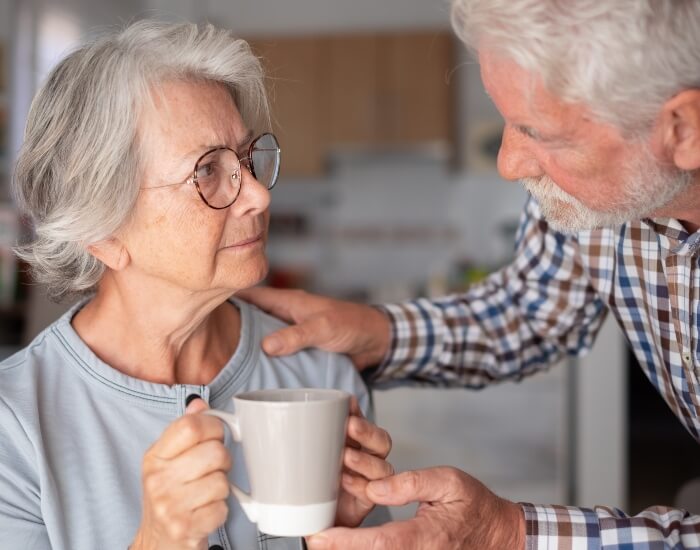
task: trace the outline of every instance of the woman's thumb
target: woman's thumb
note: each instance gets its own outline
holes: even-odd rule
[[[187,398],[187,405],[185,410],[185,414],[193,414],[209,409],[208,405],[200,396],[196,395],[192,395]]]

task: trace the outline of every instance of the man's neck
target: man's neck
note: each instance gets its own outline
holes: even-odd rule
[[[671,203],[648,217],[654,218],[661,217],[677,219],[690,234],[695,233],[700,227],[700,175],[698,175],[693,182],[689,185],[687,190],[671,201]]]

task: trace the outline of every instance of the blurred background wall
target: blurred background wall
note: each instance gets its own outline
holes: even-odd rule
[[[273,193],[269,284],[299,287],[372,303],[459,291],[510,260],[518,216],[527,196],[518,184],[501,182],[494,166],[503,123],[482,89],[478,67],[451,33],[447,0],[50,0],[0,0],[0,182],[3,279],[0,325],[7,350],[31,339],[67,307],[48,303],[39,287],[15,283],[17,268],[7,251],[20,226],[7,189],[31,96],[54,63],[85,37],[102,29],[143,17],[210,22],[231,28],[250,41],[267,68],[275,125],[283,151],[282,178]],[[433,389],[403,389],[375,393],[377,420],[391,431],[395,442],[393,461],[398,470],[445,463],[458,466],[482,479],[498,493],[516,500],[626,506],[630,492],[628,449],[627,359],[617,330],[608,324],[594,354],[581,362],[567,364],[518,384],[507,384],[479,392]],[[397,517],[411,514],[411,507],[396,512]],[[651,505],[641,498],[633,506]]]

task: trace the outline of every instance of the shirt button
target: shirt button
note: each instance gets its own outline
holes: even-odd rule
[[[188,395],[185,401],[186,407],[195,399],[201,399],[201,396],[195,393],[191,393],[193,394]]]
[[[689,366],[692,366],[692,357],[690,353],[688,352],[683,352],[682,355],[682,359],[685,364]]]
[[[223,550],[223,547],[217,544],[216,544],[209,547],[209,550]]]

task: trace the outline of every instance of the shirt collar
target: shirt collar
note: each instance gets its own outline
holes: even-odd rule
[[[86,298],[78,302],[55,323],[50,328],[73,361],[69,362],[88,380],[99,385],[106,390],[129,400],[162,408],[177,408],[182,404],[180,397],[188,393],[206,391],[213,406],[219,405],[241,390],[258,362],[260,354],[261,333],[252,308],[249,304],[235,298],[228,300],[239,309],[241,316],[241,330],[237,348],[229,360],[208,386],[194,386],[179,384],[169,385],[152,382],[128,376],[102,361],[79,336],[71,324],[71,320],[90,298]]]
[[[700,248],[700,230],[690,234],[677,219],[671,218],[658,218],[652,219],[648,218],[643,220],[657,235],[661,246],[666,249],[671,253],[683,256],[694,255]]]

